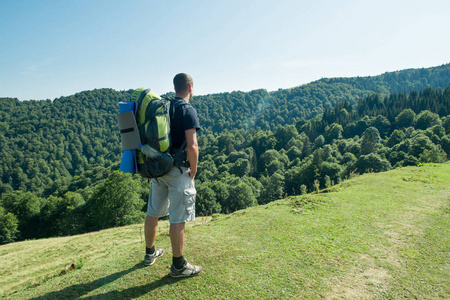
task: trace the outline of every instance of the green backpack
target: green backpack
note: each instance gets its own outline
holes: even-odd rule
[[[164,175],[169,172],[172,167],[180,160],[179,158],[182,154],[185,143],[172,157],[171,152],[172,144],[170,130],[171,132],[171,111],[174,112],[177,107],[189,104],[186,102],[178,102],[174,105],[173,98],[162,98],[150,89],[139,88],[135,90],[131,96],[131,101],[138,102],[138,107],[136,115],[136,121],[141,141],[143,148],[138,148],[136,152],[138,171],[140,175],[146,178],[156,178]],[[156,155],[144,155],[143,150],[147,147],[150,146]]]

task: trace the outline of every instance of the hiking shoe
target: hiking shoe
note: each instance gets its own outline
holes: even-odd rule
[[[200,273],[202,269],[202,267],[200,266],[192,265],[186,261],[184,266],[180,269],[176,269],[173,264],[171,267],[170,276],[175,278],[184,277],[189,277],[194,276]]]
[[[146,254],[144,258],[144,264],[145,266],[149,266],[153,264],[156,260],[157,258],[161,257],[164,253],[164,249],[158,249],[152,254]]]

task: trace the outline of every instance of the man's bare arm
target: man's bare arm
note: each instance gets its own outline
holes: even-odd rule
[[[196,130],[196,128],[194,128],[185,131],[186,142],[187,146],[187,154],[190,165],[190,176],[193,180],[197,172],[197,167],[199,154]]]

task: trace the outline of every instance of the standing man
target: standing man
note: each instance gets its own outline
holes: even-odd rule
[[[171,277],[188,277],[196,275],[202,270],[201,266],[192,265],[183,257],[183,249],[185,237],[185,222],[195,220],[195,201],[196,191],[194,183],[194,178],[196,174],[199,154],[196,131],[200,129],[198,116],[196,110],[190,105],[174,105],[178,102],[189,102],[193,96],[193,81],[190,75],[180,73],[175,76],[173,80],[176,96],[171,107],[174,111],[172,115],[171,124],[172,149],[182,148],[184,158],[182,162],[175,166],[165,175],[153,180],[148,202],[147,216],[145,222],[146,254],[144,260],[145,265],[152,265],[156,259],[164,254],[164,249],[156,249],[154,243],[157,231],[159,217],[169,215],[170,229],[170,234],[173,256],[173,261],[170,273]]]

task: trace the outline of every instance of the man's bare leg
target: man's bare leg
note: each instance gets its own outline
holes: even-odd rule
[[[170,235],[172,247],[173,256],[175,257],[179,257],[183,256],[183,251],[185,236],[185,224],[184,222],[182,223],[171,223],[170,226]]]
[[[185,223],[178,223],[170,225],[170,234],[172,246],[173,258],[173,263],[171,268],[170,277],[187,277],[194,276],[200,273],[202,269],[201,266],[192,265],[185,260],[183,254],[183,249],[185,237]]]
[[[158,222],[158,217],[152,217],[147,215],[144,226],[146,245],[146,254],[144,258],[144,265],[149,266],[153,264],[157,258],[161,257],[164,253],[164,249],[155,249],[154,244],[157,232]]]
[[[153,247],[157,232],[158,220],[160,218],[154,217],[152,217],[147,215],[145,221],[144,232],[145,230],[145,237],[146,247],[149,248]]]

